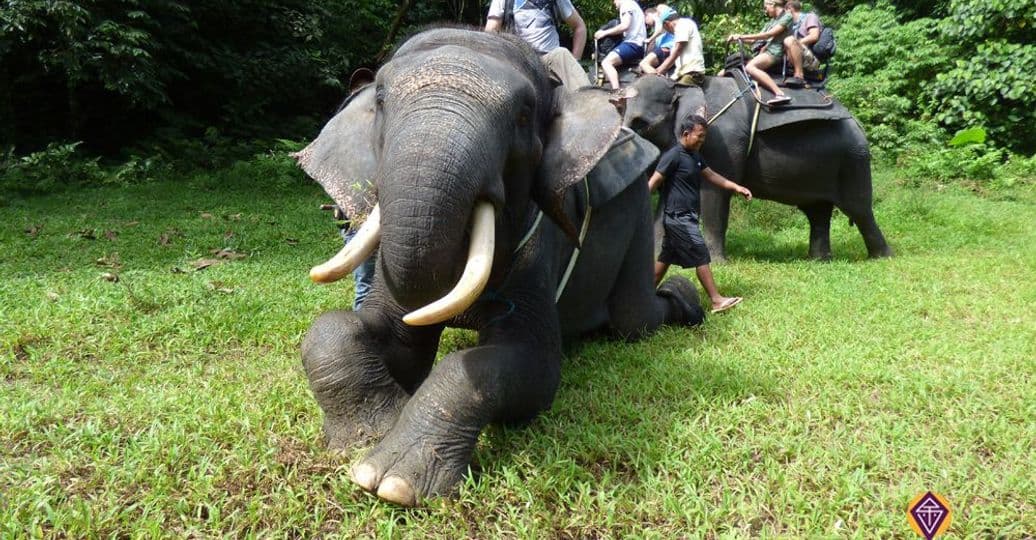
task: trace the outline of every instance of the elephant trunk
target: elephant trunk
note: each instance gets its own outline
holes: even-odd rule
[[[485,199],[491,179],[499,178],[499,169],[491,166],[496,160],[480,150],[486,142],[471,138],[470,129],[458,129],[459,125],[446,125],[440,114],[431,121],[416,118],[402,124],[408,129],[390,130],[387,137],[378,195],[381,218],[381,244],[378,261],[385,283],[394,299],[407,309],[416,309],[431,303],[447,294],[460,279],[468,258],[469,225],[474,219],[476,202]],[[420,317],[420,324],[432,324],[428,318]]]

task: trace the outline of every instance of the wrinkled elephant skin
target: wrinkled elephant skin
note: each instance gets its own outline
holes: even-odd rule
[[[638,337],[664,324],[698,324],[704,316],[693,284],[675,277],[654,290],[650,203],[645,174],[659,153],[650,143],[625,130],[606,93],[589,89],[574,91],[553,88],[539,58],[521,41],[511,35],[441,28],[420,33],[401,46],[371,84],[356,91],[311,145],[298,154],[300,164],[351,215],[366,215],[377,203],[380,240],[373,289],[358,312],[334,311],[317,318],[302,343],[303,363],[314,395],[324,414],[324,432],[331,449],[374,445],[352,468],[352,481],[385,500],[412,507],[428,497],[451,493],[466,473],[479,434],[489,422],[524,422],[550,407],[559,383],[562,340],[606,328],[623,337]],[[456,283],[466,281],[469,241],[491,251],[491,269],[478,299],[447,320],[408,325],[402,317],[449,293]],[[478,345],[435,360],[440,335],[445,325],[478,330]],[[578,259],[569,270],[578,237],[586,229]],[[563,295],[554,298],[567,274]]]

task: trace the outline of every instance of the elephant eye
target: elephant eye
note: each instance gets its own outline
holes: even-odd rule
[[[516,125],[519,127],[526,127],[530,125],[532,116],[531,107],[523,107],[519,113],[516,119]]]

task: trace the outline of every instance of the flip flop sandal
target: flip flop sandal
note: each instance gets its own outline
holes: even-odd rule
[[[785,80],[784,83],[787,87],[794,88],[801,88],[805,86],[805,82],[803,79],[796,77],[790,77]]]
[[[770,99],[766,103],[767,105],[772,107],[775,106],[784,105],[789,103],[792,101],[791,98],[785,95],[781,95]]]
[[[727,310],[739,304],[744,299],[741,297],[732,297],[723,303],[718,307],[712,309],[711,312],[713,314],[719,313]]]

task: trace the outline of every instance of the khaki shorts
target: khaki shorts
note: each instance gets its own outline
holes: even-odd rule
[[[815,72],[819,70],[820,64],[819,60],[815,56],[808,46],[802,46],[802,61],[804,70]]]
[[[677,84],[689,86],[702,86],[705,79],[705,74],[698,72],[689,72],[680,76],[675,79]]]

